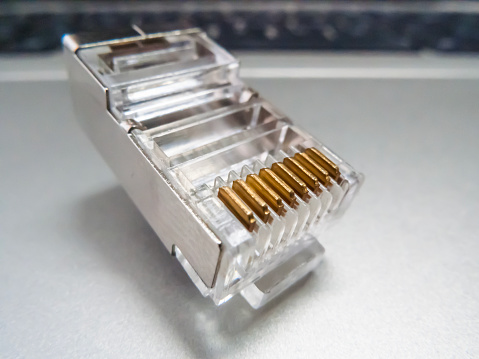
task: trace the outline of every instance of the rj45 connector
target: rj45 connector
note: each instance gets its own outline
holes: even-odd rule
[[[94,144],[120,180],[126,191],[167,248],[179,261],[202,294],[211,297],[218,306],[239,293],[256,309],[314,269],[322,258],[324,251],[317,238],[327,225],[339,217],[348,206],[361,185],[363,177],[332,151],[306,132],[293,125],[292,121],[245,84],[238,75],[239,62],[197,29],[147,34],[133,30],[119,37],[67,35],[63,39],[74,104],[78,119]]]

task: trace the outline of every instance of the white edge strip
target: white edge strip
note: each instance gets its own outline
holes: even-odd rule
[[[406,68],[325,68],[311,67],[293,68],[289,67],[259,68],[246,68],[241,68],[240,75],[246,79],[479,79],[479,69],[466,68],[446,69]],[[45,70],[43,71],[18,71],[0,72],[0,82],[18,82],[65,81],[69,78],[65,70]]]

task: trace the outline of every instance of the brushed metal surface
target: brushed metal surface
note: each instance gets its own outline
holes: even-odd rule
[[[139,149],[139,147],[107,110],[106,97],[106,91],[95,78],[88,73],[76,56],[66,51],[65,56],[71,76],[71,92],[74,99],[75,114],[83,129],[120,181],[129,195],[155,231],[167,249],[171,253],[174,245],[178,247],[196,271],[207,287],[212,287],[220,255],[220,242],[203,221],[197,216],[193,212],[172,188],[166,180]]]
[[[0,357],[5,358],[125,358],[129,357],[196,358],[318,358],[373,357],[468,358],[479,357],[479,222],[478,156],[479,152],[479,80],[454,79],[454,72],[445,79],[317,78],[247,79],[251,84],[307,129],[369,175],[358,197],[341,222],[321,240],[326,249],[325,260],[313,276],[264,308],[254,312],[240,297],[220,308],[201,296],[179,264],[170,256],[74,121],[66,81],[0,82],[1,139],[0,144],[1,189],[0,208]],[[318,56],[315,62],[319,68],[322,58]]]

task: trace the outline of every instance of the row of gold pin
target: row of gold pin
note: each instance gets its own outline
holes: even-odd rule
[[[301,153],[296,153],[293,157],[285,158],[283,162],[276,162],[269,168],[260,169],[259,175],[251,174],[246,177],[246,181],[240,179],[233,181],[232,188],[226,186],[219,188],[218,197],[227,207],[243,224],[249,231],[253,231],[256,222],[253,212],[266,224],[270,219],[270,207],[280,216],[285,210],[283,201],[291,207],[296,206],[296,196],[304,200],[308,199],[309,193],[308,189],[317,194],[321,193],[320,183],[326,187],[330,187],[331,179],[338,181],[340,174],[338,166],[330,160],[316,148],[309,148]]]

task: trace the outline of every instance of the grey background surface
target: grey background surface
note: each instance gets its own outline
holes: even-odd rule
[[[366,174],[365,184],[346,216],[321,239],[327,254],[321,266],[292,290],[260,310],[254,312],[242,298],[235,298],[219,309],[200,295],[178,263],[168,254],[75,122],[60,57],[19,61],[13,57],[0,60],[0,358],[281,358],[343,358],[366,357],[466,358],[479,357],[479,165],[479,94],[478,59],[449,59],[333,58],[314,56],[244,56],[247,81],[304,127]]]

